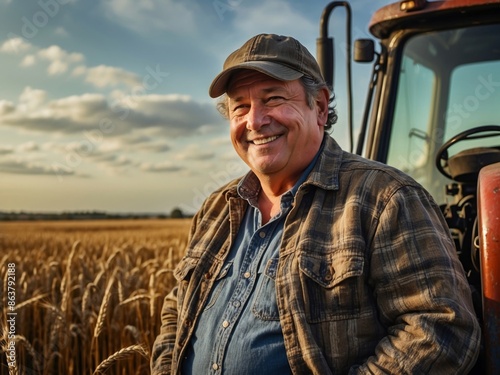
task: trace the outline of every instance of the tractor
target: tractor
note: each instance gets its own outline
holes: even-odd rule
[[[317,58],[327,83],[333,87],[335,58],[334,38],[328,34],[330,16],[336,8],[346,8],[346,66],[349,130],[352,151],[365,157],[391,165],[407,173],[428,190],[440,206],[454,240],[458,256],[466,273],[472,292],[475,309],[483,332],[481,354],[471,374],[500,374],[500,0],[447,0],[443,1],[403,0],[382,7],[373,14],[368,28],[373,37],[351,41],[351,7],[347,1],[330,2],[324,9],[320,19],[320,32],[317,42]],[[352,76],[351,61],[372,65],[364,111],[360,124],[355,127],[352,122]]]

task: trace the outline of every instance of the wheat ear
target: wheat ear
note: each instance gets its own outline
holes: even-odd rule
[[[136,353],[146,358],[150,357],[149,356],[145,348],[141,345],[133,345],[122,349],[116,352],[100,363],[92,374],[95,375],[103,373],[116,362],[129,357],[131,355]]]

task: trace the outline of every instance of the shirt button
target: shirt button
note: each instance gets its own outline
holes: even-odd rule
[[[248,279],[249,277],[250,279],[251,273],[247,271],[248,272],[246,272],[243,274],[244,278]]]
[[[234,301],[233,304],[234,307],[239,307],[241,305],[240,301]]]
[[[225,329],[226,328],[231,324],[226,320],[222,323],[222,325]]]
[[[265,238],[266,234],[265,232],[261,231],[259,234],[259,235],[261,238]]]
[[[213,363],[212,365],[212,369],[214,370],[218,370],[219,366],[218,367],[217,363]]]

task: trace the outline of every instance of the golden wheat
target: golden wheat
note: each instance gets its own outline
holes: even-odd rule
[[[20,222],[0,223],[0,248],[1,252],[0,275],[0,300],[2,304],[0,326],[0,375],[9,374],[7,359],[8,331],[8,264],[15,264],[15,305],[16,320],[14,341],[18,374],[86,374],[149,374],[149,352],[160,327],[160,315],[164,297],[176,282],[172,270],[183,255],[191,220],[116,220],[112,221]]]
[[[146,358],[149,356],[145,348],[141,345],[134,345],[124,348],[113,354],[103,361],[99,365],[96,369],[93,374],[98,374],[106,372],[110,367],[112,365],[116,362],[128,358],[132,354],[138,353],[139,354]]]

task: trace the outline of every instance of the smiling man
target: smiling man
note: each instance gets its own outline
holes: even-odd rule
[[[336,122],[336,113],[330,106],[332,97],[313,56],[294,38],[262,33],[252,38],[227,58],[223,70],[214,80],[209,91],[212,97],[220,97],[219,110],[229,119],[231,140],[237,153],[250,169],[246,175],[222,187],[209,196],[194,219],[186,254],[174,271],[179,284],[165,298],[162,314],[162,327],[153,347],[151,366],[152,374],[455,374],[467,373],[477,358],[480,342],[480,329],[473,312],[470,291],[440,210],[426,191],[408,176],[392,168],[343,151],[327,131]]]

